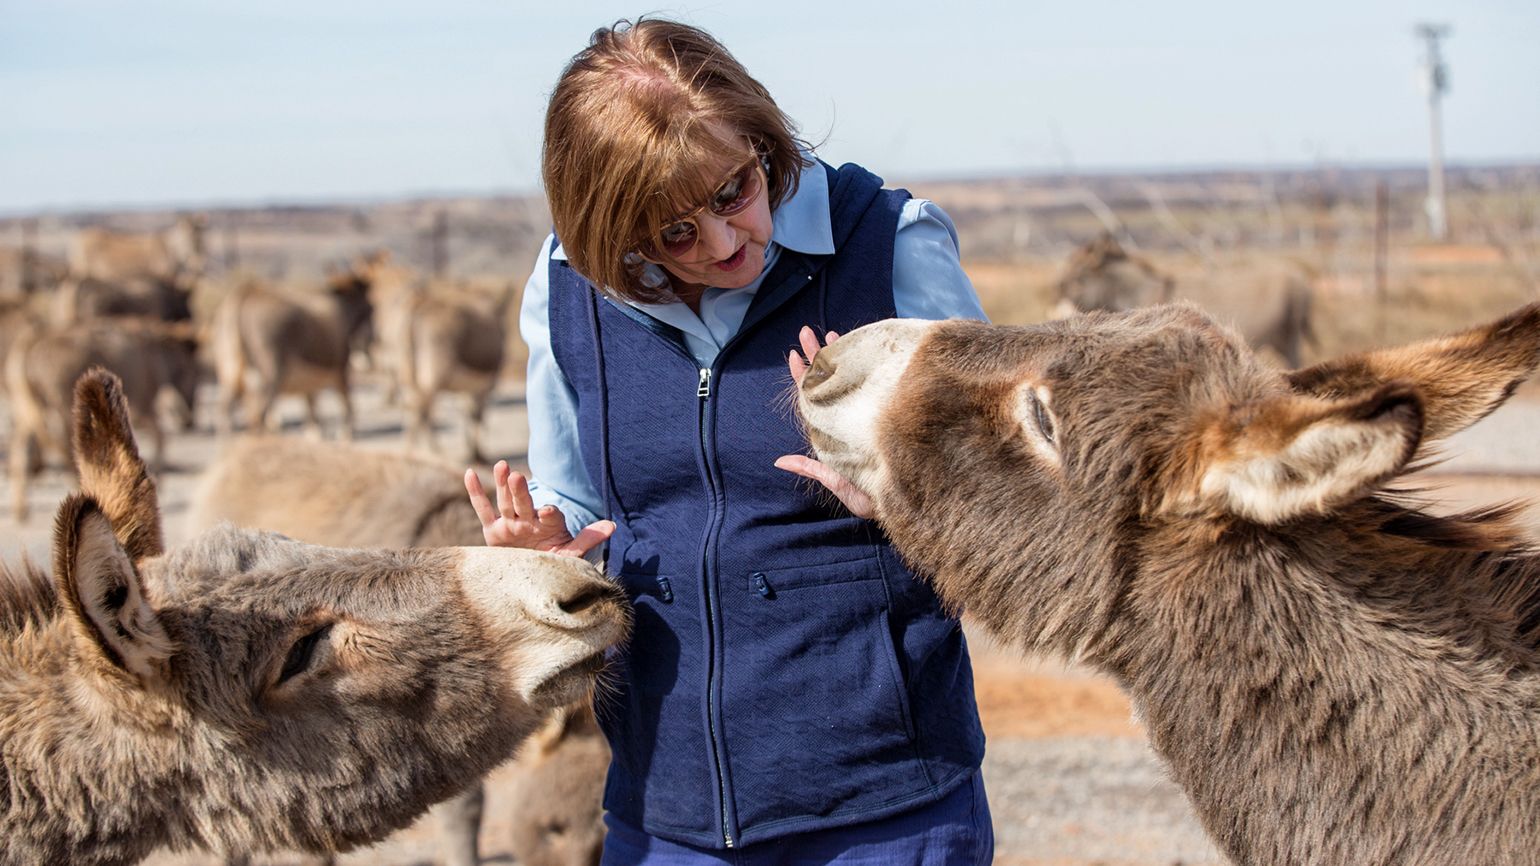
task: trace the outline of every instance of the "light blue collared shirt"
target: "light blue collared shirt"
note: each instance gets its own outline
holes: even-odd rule
[[[552,234],[546,240],[524,292],[520,315],[520,332],[529,349],[526,395],[530,432],[528,451],[531,496],[537,508],[552,504],[562,509],[572,534],[600,518],[604,503],[583,466],[578,436],[576,395],[553,356],[549,331],[549,262],[567,258]],[[710,368],[721,348],[737,333],[756,291],[784,249],[815,255],[834,253],[826,171],[816,160],[801,173],[798,191],[774,211],[772,235],[761,274],[745,287],[734,289],[707,288],[701,298],[699,316],[685,302],[628,304],[681,332],[687,348],[703,369]],[[955,226],[942,209],[926,199],[909,199],[900,213],[894,247],[893,288],[897,317],[927,319],[965,318],[986,320],[978,299],[961,264]]]

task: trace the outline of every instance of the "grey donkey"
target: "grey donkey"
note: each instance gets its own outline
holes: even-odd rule
[[[0,572],[0,864],[128,864],[159,846],[226,853],[283,849],[342,851],[380,839],[506,759],[552,713],[587,694],[603,666],[605,652],[626,636],[630,617],[622,596],[600,572],[579,559],[481,547],[431,550],[331,549],[223,524],[172,550],[164,547],[156,491],[128,427],[126,403],[115,376],[93,370],[76,387],[73,435],[82,491],[63,501],[56,520],[52,577],[31,566]]]
[[[351,444],[318,441],[297,437],[238,437],[229,444],[203,474],[189,510],[187,528],[190,533],[202,532],[224,520],[247,528],[273,530],[306,542],[351,547],[424,547],[473,546],[483,543],[481,525],[467,498],[460,469],[420,455],[367,450]],[[520,866],[589,866],[596,863],[605,837],[600,805],[610,751],[588,707],[564,709],[523,747],[507,773],[515,789],[515,812],[503,818],[512,824],[512,852]],[[478,838],[483,808],[483,786],[479,781],[433,809],[438,825],[438,861],[445,866],[474,866],[479,860]]]

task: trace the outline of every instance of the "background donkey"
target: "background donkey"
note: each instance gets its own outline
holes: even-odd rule
[[[1095,314],[1033,327],[891,321],[859,329],[818,353],[800,383],[799,406],[819,458],[872,495],[878,516],[900,550],[933,579],[943,599],[976,615],[990,630],[1027,648],[1074,656],[1117,677],[1134,699],[1152,740],[1215,840],[1240,864],[1532,864],[1540,861],[1540,568],[1500,510],[1436,518],[1384,489],[1438,441],[1496,408],[1540,364],[1540,304],[1490,325],[1445,338],[1284,373],[1259,362],[1237,337],[1192,307],[1164,307],[1118,315]]]
[[[131,864],[159,845],[232,852],[270,849],[343,850],[381,838],[511,755],[547,714],[590,690],[606,650],[625,636],[628,620],[621,594],[598,571],[579,559],[484,548],[400,551],[330,549],[224,525],[174,550],[164,551],[156,493],[128,427],[125,401],[116,378],[98,370],[77,387],[74,438],[82,491],[60,505],[52,580],[32,569],[0,576],[0,863]]]
[[[9,455],[13,514],[20,523],[29,516],[28,480],[40,467],[29,459],[37,447],[70,463],[70,414],[76,380],[91,367],[105,367],[119,377],[123,392],[141,428],[147,430],[153,443],[155,472],[161,472],[166,466],[166,437],[157,407],[159,395],[169,387],[181,401],[179,407],[190,419],[198,384],[197,343],[190,328],[147,320],[124,320],[112,323],[96,322],[66,327],[52,327],[39,323],[22,327],[6,353],[3,374],[13,419],[12,445]]]
[[[331,274],[324,289],[310,294],[295,294],[248,281],[219,300],[208,338],[218,384],[217,427],[224,434],[231,432],[236,401],[247,396],[247,423],[257,428],[275,428],[274,404],[282,394],[300,394],[306,398],[309,425],[319,434],[320,422],[316,407],[318,394],[327,387],[335,390],[341,403],[340,439],[353,437],[354,414],[350,387],[350,361],[354,346],[368,326],[373,309],[368,294],[374,278],[375,259],[369,258],[354,264],[350,270]]]
[[[1224,284],[1221,292],[1215,286],[1191,285],[1178,286],[1176,280],[1141,257],[1128,254],[1111,234],[1103,234],[1075,251],[1054,286],[1057,317],[1090,311],[1121,312],[1181,298],[1200,300],[1205,308],[1235,327],[1254,350],[1271,350],[1290,369],[1301,365],[1307,347],[1318,348],[1319,341],[1313,325],[1314,295],[1307,272],[1297,263],[1283,263],[1276,269],[1259,269],[1255,279],[1243,287]]]

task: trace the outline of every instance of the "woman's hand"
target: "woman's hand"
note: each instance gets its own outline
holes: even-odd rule
[[[493,468],[497,505],[495,509],[483,489],[479,478],[473,469],[467,469],[464,481],[472,505],[480,519],[486,544],[492,546],[522,548],[580,557],[607,540],[617,527],[612,521],[601,520],[587,526],[574,538],[567,528],[565,514],[556,506],[534,507],[526,479],[519,473],[511,471],[506,461],[499,461]]]
[[[868,495],[835,471],[816,459],[802,455],[786,455],[777,459],[774,465],[778,468],[821,483],[855,516],[870,519],[875,515],[874,503]],[[799,333],[802,354],[795,351],[788,354],[788,365],[793,380],[798,386],[813,359],[821,347],[811,327],[804,326]],[[838,333],[831,331],[826,334],[826,344],[833,344],[838,338]]]

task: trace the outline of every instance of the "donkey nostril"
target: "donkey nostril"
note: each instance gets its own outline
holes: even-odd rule
[[[599,603],[609,595],[608,588],[600,584],[589,584],[578,589],[578,591],[570,596],[559,601],[558,605],[563,612],[570,615],[579,613]]]
[[[802,381],[802,388],[807,391],[832,378],[835,370],[834,362],[828,358],[828,352],[821,352],[814,356],[811,366],[806,372]]]

